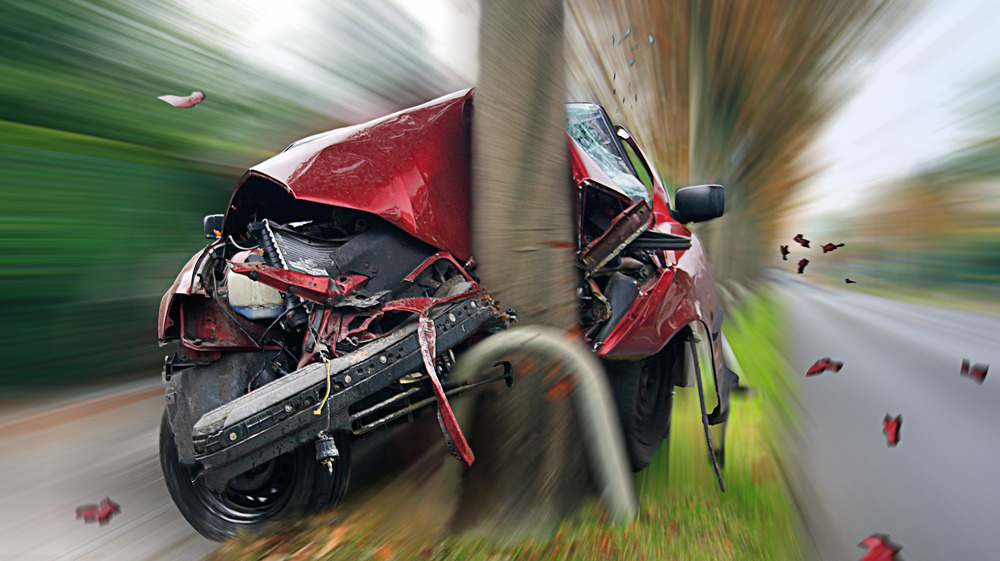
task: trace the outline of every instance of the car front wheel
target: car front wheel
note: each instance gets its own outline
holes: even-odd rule
[[[165,412],[161,422],[160,439],[160,462],[167,488],[173,500],[184,517],[198,532],[207,538],[218,541],[234,536],[241,530],[258,531],[272,520],[292,516],[339,502],[346,489],[350,473],[350,441],[346,435],[340,434],[334,436],[341,455],[335,463],[332,475],[315,458],[315,453],[312,446],[307,445],[269,461],[231,479],[222,493],[210,491],[199,476],[199,464],[185,465],[179,461],[175,439]]]
[[[659,447],[669,433],[673,394],[669,372],[661,368],[661,357],[651,357],[640,361],[626,361],[616,362],[608,367],[618,407],[629,457],[633,471],[640,471],[649,464]]]

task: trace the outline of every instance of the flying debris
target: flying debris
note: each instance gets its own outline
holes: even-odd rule
[[[810,242],[809,240],[804,238],[802,234],[798,234],[792,239],[801,245],[806,248],[810,248]]]
[[[854,281],[848,278],[845,278],[845,283],[848,284],[856,284],[857,282],[858,281]]]
[[[895,554],[903,548],[890,542],[888,535],[878,534],[874,534],[861,542],[858,546],[868,548],[867,551],[860,561],[900,561]]]
[[[960,374],[962,376],[970,377],[981,385],[985,380],[989,366],[989,364],[976,364],[970,367],[970,361],[967,359],[963,359]]]
[[[806,376],[810,376],[822,373],[828,370],[831,370],[838,373],[842,368],[845,363],[833,361],[828,357],[817,360],[807,371]]]
[[[787,260],[787,256],[789,255],[789,246],[787,245],[781,245],[780,248],[781,253],[782,257],[783,260]]]
[[[901,428],[902,420],[901,415],[897,415],[894,419],[888,414],[886,414],[883,423],[883,432],[886,436],[887,440],[887,445],[894,448],[899,442],[900,437],[899,432]]]
[[[840,247],[842,247],[846,244],[840,243],[842,244],[837,244],[829,243],[822,246],[823,251],[824,255],[825,253],[833,251]]]
[[[654,42],[654,38],[652,34],[649,34],[648,37],[649,44],[652,45]]]
[[[120,506],[109,499],[111,498],[106,498],[98,505],[85,505],[76,508],[76,519],[84,518],[85,524],[96,521],[101,525],[106,525],[114,514],[120,513]]]
[[[624,35],[622,37],[620,42],[618,43],[620,44],[628,37],[629,37],[631,32],[631,28],[629,27],[626,31]]]
[[[809,260],[804,258],[799,260],[798,265],[797,273],[802,274],[806,266],[808,265],[809,261]]]
[[[632,58],[631,60],[630,58],[629,67],[634,66],[634,58]]]
[[[177,108],[191,108],[205,100],[206,96],[204,92],[200,90],[193,91],[189,96],[164,95],[156,97],[157,98]]]

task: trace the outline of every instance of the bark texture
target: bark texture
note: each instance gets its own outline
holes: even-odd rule
[[[568,184],[564,124],[563,4],[558,0],[487,0],[482,3],[480,34],[480,75],[475,97],[473,136],[473,249],[479,264],[478,272],[485,286],[504,306],[515,309],[521,322],[570,329],[577,323],[574,296],[576,281],[573,259],[571,192]]]
[[[515,309],[520,323],[541,324],[569,331],[576,325],[572,192],[568,181],[564,124],[563,0],[484,0],[481,6],[480,43],[480,76],[475,97],[473,130],[473,248],[482,284],[504,306]],[[586,465],[575,422],[559,359],[544,358],[523,350],[513,350],[508,358],[514,366],[516,381],[513,389],[500,388],[480,399],[470,440],[478,461],[464,475],[463,492],[454,524],[457,530],[489,532],[498,537],[554,533],[561,518],[570,513],[588,489]]]

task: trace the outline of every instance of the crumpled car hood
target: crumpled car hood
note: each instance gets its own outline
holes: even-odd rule
[[[283,186],[297,199],[360,210],[378,215],[412,235],[463,260],[470,257],[470,164],[469,143],[472,89],[447,95],[422,105],[362,124],[334,130],[298,141],[276,156],[251,168],[250,173],[268,177]]]

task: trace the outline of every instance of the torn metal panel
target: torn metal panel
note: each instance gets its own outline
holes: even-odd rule
[[[598,270],[621,253],[632,241],[649,228],[652,212],[644,200],[633,204],[615,218],[606,232],[600,237],[596,239],[580,252],[579,258],[588,276],[592,275]]]

